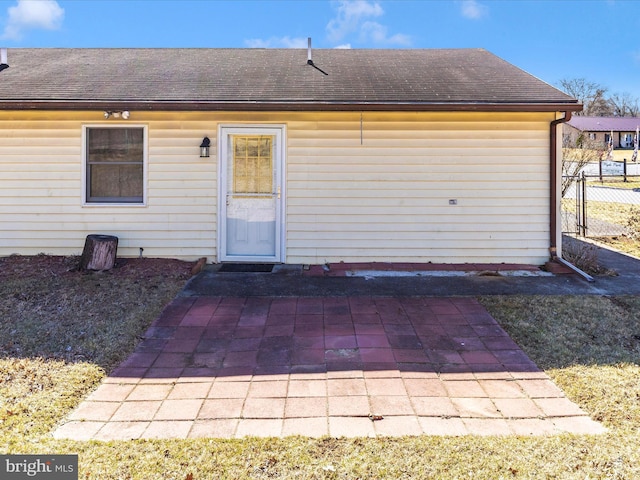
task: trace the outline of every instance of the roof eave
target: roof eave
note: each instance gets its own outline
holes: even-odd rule
[[[575,102],[412,102],[330,102],[305,101],[279,102],[249,101],[142,101],[102,100],[89,101],[83,100],[36,100],[14,101],[0,100],[0,110],[61,110],[68,111],[91,110],[170,111],[425,111],[485,111],[508,112],[533,112],[582,111],[582,105]]]

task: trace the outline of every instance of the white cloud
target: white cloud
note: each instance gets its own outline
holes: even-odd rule
[[[26,30],[35,29],[55,30],[61,27],[64,16],[64,11],[55,0],[18,0],[16,5],[8,8],[8,20],[1,38],[13,40],[20,40]]]
[[[329,22],[326,28],[329,40],[334,42],[340,41],[350,34],[358,31],[363,20],[372,17],[380,17],[384,12],[379,3],[365,0],[343,0],[339,2],[333,2],[337,13],[336,17]]]
[[[488,14],[488,7],[480,3],[476,0],[462,0],[461,10],[463,17],[474,20],[480,19],[484,17]]]
[[[350,49],[352,48],[351,44],[347,43],[346,44],[342,44],[335,47],[333,48],[336,49]]]
[[[402,34],[397,34],[389,36],[387,27],[376,22],[363,22],[360,32],[360,37],[362,41],[366,42],[370,41],[376,44],[380,44],[408,46],[411,44],[411,39],[409,36]]]
[[[412,44],[409,36],[401,34],[389,35],[388,27],[375,20],[384,15],[384,11],[379,2],[368,0],[341,0],[340,2],[332,2],[337,15],[327,25],[326,29],[329,42],[341,42],[351,34],[357,34],[361,42],[379,45],[399,45],[406,46]]]
[[[249,39],[244,42],[247,47],[252,48],[306,48],[308,40],[307,38],[293,38],[286,36],[284,37],[272,37],[268,39]]]

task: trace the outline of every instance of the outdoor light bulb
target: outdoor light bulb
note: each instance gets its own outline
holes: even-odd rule
[[[129,111],[123,111],[122,114],[122,118],[126,120],[127,119],[129,119],[130,113]]]
[[[116,118],[120,118],[120,114],[121,116],[120,112],[113,112],[113,117]]]
[[[110,113],[106,111],[105,110],[104,114],[103,114],[105,119],[108,119],[110,115]]]

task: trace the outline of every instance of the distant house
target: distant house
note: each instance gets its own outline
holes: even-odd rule
[[[609,139],[613,133],[613,149],[629,149],[633,148],[633,141],[636,130],[640,124],[640,118],[634,117],[598,117],[574,116],[567,123],[563,124],[563,136],[570,144],[574,144],[580,135],[584,135],[591,141],[597,145],[601,144],[604,149],[609,143]]]
[[[46,253],[63,255],[80,254],[86,235],[97,233],[119,237],[119,255],[194,259],[204,256],[214,262],[275,262],[313,264],[331,262],[543,263],[560,248],[558,177],[560,158],[559,124],[582,107],[574,99],[483,49],[435,50],[154,49],[10,49],[7,68],[0,75],[0,255]]]

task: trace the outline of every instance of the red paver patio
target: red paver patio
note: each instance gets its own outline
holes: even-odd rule
[[[53,432],[56,438],[109,440],[143,438],[180,438],[306,435],[312,437],[426,435],[545,435],[557,433],[601,433],[605,429],[569,400],[524,353],[477,301],[471,298],[389,298],[385,297],[285,298],[178,297],[149,329],[139,347]]]

